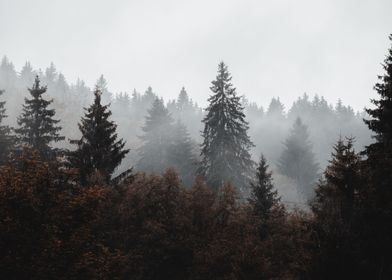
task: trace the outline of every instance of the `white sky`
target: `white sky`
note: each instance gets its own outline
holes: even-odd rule
[[[390,46],[388,34],[392,33],[392,0],[386,0],[240,0],[236,1],[228,0],[154,0],[98,0],[0,0],[0,56],[7,55],[19,71],[26,60],[30,61],[34,68],[46,68],[52,60],[59,70],[64,73],[69,82],[74,82],[78,76],[92,86],[101,73],[105,75],[113,92],[137,90],[142,93],[150,84],[156,93],[166,98],[175,98],[183,85],[193,99],[205,107],[211,80],[215,78],[218,63],[221,59],[227,63],[238,92],[266,107],[273,96],[279,96],[288,107],[300,95],[306,92],[311,95],[317,93],[333,103],[339,98],[357,109],[362,109],[375,94],[372,89],[378,74],[383,74],[381,64]]]

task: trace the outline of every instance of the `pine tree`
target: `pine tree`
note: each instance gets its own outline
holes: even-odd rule
[[[271,213],[272,208],[278,204],[280,200],[277,192],[274,188],[272,180],[272,174],[269,170],[268,171],[269,167],[264,156],[262,154],[256,170],[256,180],[253,182],[251,182],[251,192],[250,197],[248,200],[252,206],[257,217],[259,217],[263,223],[268,219]]]
[[[281,102],[279,98],[272,98],[268,108],[267,113],[266,115],[271,118],[274,118],[279,120],[283,120],[284,118],[284,106]]]
[[[324,179],[320,181],[316,189],[316,196],[311,205],[312,210],[315,215],[314,223],[314,227],[318,242],[318,261],[314,261],[315,270],[318,275],[314,275],[313,278],[320,279],[347,279],[352,278],[359,279],[363,279],[361,262],[357,262],[358,256],[358,251],[361,246],[362,241],[358,239],[357,235],[358,231],[358,225],[362,224],[364,220],[358,219],[359,194],[361,187],[361,157],[355,151],[353,147],[353,138],[347,138],[346,144],[341,138],[334,147],[334,151],[327,167],[324,173]]]
[[[34,84],[29,90],[32,99],[25,98],[25,102],[22,113],[18,119],[19,128],[14,130],[17,134],[19,142],[30,146],[39,152],[42,157],[46,159],[49,159],[54,156],[54,151],[50,146],[51,142],[57,142],[65,139],[59,133],[61,127],[55,125],[59,123],[59,120],[53,119],[55,113],[55,109],[48,109],[48,107],[54,100],[45,100],[42,95],[46,92],[47,87],[43,86],[40,86],[40,80],[38,76],[36,76]]]
[[[21,81],[23,85],[23,86],[27,86],[32,84],[34,81],[34,72],[32,67],[30,63],[31,62],[26,62],[21,71],[19,76],[20,76]]]
[[[109,105],[101,105],[101,97],[102,93],[97,86],[94,92],[94,102],[86,111],[79,124],[79,129],[83,135],[80,140],[71,140],[71,143],[78,146],[76,150],[70,153],[69,158],[71,165],[79,170],[81,183],[86,184],[90,176],[98,172],[103,177],[106,182],[110,182],[111,177],[116,167],[120,164],[122,160],[129,151],[128,149],[124,149],[125,143],[122,139],[118,140],[118,136],[116,132],[117,126],[113,121],[109,120],[112,113],[109,109]]]
[[[144,144],[139,149],[140,160],[137,165],[137,169],[141,171],[158,173],[163,171],[170,166],[168,152],[169,148],[172,144],[173,120],[167,109],[164,105],[163,100],[156,98],[150,110],[148,110],[148,115],[145,120],[145,124],[143,128],[144,135],[140,137]]]
[[[112,94],[108,89],[108,83],[106,79],[105,79],[103,74],[101,74],[101,76],[97,79],[96,83],[96,87],[102,92],[102,101],[106,103],[110,103],[112,100]]]
[[[386,279],[392,277],[392,257],[390,253],[392,249],[392,241],[390,237],[392,236],[392,134],[392,47],[391,47],[385,60],[383,66],[385,73],[378,77],[379,81],[374,88],[379,95],[379,99],[371,99],[376,108],[366,110],[371,118],[364,121],[374,133],[375,142],[366,147],[365,153],[367,157],[366,164],[366,171],[368,179],[368,187],[365,194],[367,203],[363,208],[367,214],[367,221],[368,230],[366,234],[368,252],[366,254],[374,265],[374,269],[378,271],[378,279]],[[389,37],[392,43],[392,34]]]
[[[324,173],[325,180],[321,181],[318,185],[316,191],[316,196],[312,206],[313,211],[319,216],[324,215],[331,216],[333,212],[338,211],[337,216],[347,224],[352,215],[356,199],[355,196],[359,191],[361,176],[360,172],[361,158],[355,151],[353,147],[354,139],[348,137],[346,143],[340,138],[337,143],[333,148],[332,158]]]
[[[189,186],[190,187],[193,183],[195,176],[196,159],[193,152],[193,144],[187,130],[185,126],[181,121],[177,121],[173,128],[172,141],[173,141],[170,147],[168,152],[169,160],[169,165],[177,171],[185,186]]]
[[[0,164],[3,164],[5,161],[12,145],[13,144],[12,137],[10,134],[11,132],[11,128],[7,125],[3,125],[3,120],[7,117],[6,112],[5,105],[6,101],[1,101],[0,104]],[[5,91],[1,90],[0,89],[0,97],[4,92]]]
[[[202,135],[204,139],[201,148],[201,154],[202,160],[199,169],[199,174],[203,176],[211,187],[216,190],[220,189],[224,185],[225,181],[231,181],[240,191],[245,197],[248,193],[248,185],[251,178],[254,164],[251,158],[249,151],[253,145],[247,133],[248,129],[248,124],[245,119],[244,109],[240,102],[240,97],[237,96],[236,91],[231,82],[231,76],[225,64],[221,62],[218,67],[218,73],[216,80],[212,81],[212,85],[210,88],[213,93],[208,100],[210,104],[206,110],[207,114],[203,120],[204,128]]]
[[[313,184],[316,183],[318,175],[318,165],[315,161],[313,152],[312,151],[312,146],[309,141],[309,137],[306,125],[303,124],[300,118],[297,118],[292,128],[291,133],[284,143],[285,148],[279,160],[278,165],[281,174],[285,175],[295,180],[299,192],[305,199],[309,199],[314,196],[313,188]]]

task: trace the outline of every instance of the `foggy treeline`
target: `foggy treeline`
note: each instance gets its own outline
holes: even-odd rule
[[[186,86],[178,89],[178,98],[171,100],[163,100],[151,86],[146,89],[134,89],[127,92],[113,93],[110,89],[110,82],[105,79],[103,75],[98,78],[95,85],[87,85],[80,79],[71,83],[52,62],[45,70],[36,69],[28,62],[20,69],[16,69],[10,60],[4,56],[0,66],[0,89],[5,90],[2,99],[6,102],[5,106],[8,117],[3,122],[17,128],[17,119],[21,112],[25,97],[29,95],[27,88],[31,87],[37,74],[40,78],[42,84],[47,86],[47,97],[53,99],[51,106],[56,112],[56,118],[60,119],[61,133],[66,137],[65,141],[55,142],[56,147],[74,149],[68,140],[80,138],[78,125],[86,107],[92,103],[94,96],[93,91],[96,86],[102,90],[102,104],[110,104],[113,120],[117,125],[118,136],[126,141],[126,147],[130,150],[115,173],[118,174],[131,167],[136,171],[162,172],[171,165],[169,159],[163,160],[168,166],[147,169],[141,160],[146,121],[154,102],[159,99],[170,115],[166,125],[182,127],[187,135],[193,164],[189,165],[188,175],[178,170],[184,182],[188,185],[192,184],[200,155],[201,133],[203,129],[202,121],[206,111],[191,98],[198,93],[186,92]],[[327,102],[324,97],[304,93],[290,106],[285,106],[277,97],[273,97],[266,109],[242,96],[241,100],[249,127],[249,136],[254,145],[251,151],[253,161],[257,161],[261,153],[265,156],[272,170],[275,184],[284,201],[291,206],[302,206],[306,199],[298,193],[292,178],[285,173],[279,163],[286,148],[285,144],[298,117],[305,127],[305,133],[310,134],[307,140],[309,152],[314,155],[315,174],[320,175],[328,162],[333,144],[341,137],[350,136],[355,137],[354,145],[359,150],[371,142],[369,130],[362,120],[366,116],[364,111],[355,112],[353,108],[339,100],[332,104]],[[158,154],[153,154],[149,161],[157,160]],[[313,183],[317,182],[319,176],[312,178]],[[168,128],[164,128],[161,133],[167,133]],[[268,96],[268,92],[258,93]],[[154,147],[162,151],[164,147]],[[158,157],[167,157],[161,153]],[[172,133],[171,137],[177,134]]]
[[[0,279],[107,279],[170,280],[241,279],[391,279],[392,273],[392,161],[392,46],[383,64],[385,72],[379,76],[374,88],[377,95],[371,101],[374,107],[358,113],[340,101],[331,106],[323,97],[303,95],[289,108],[285,108],[276,96],[265,109],[240,96],[235,87],[228,66],[223,62],[219,63],[216,77],[211,81],[208,105],[203,109],[193,101],[185,88],[180,89],[176,100],[163,100],[150,86],[145,92],[111,93],[108,81],[101,75],[92,89],[79,80],[71,85],[53,64],[44,71],[34,70],[28,63],[18,72],[6,57],[0,64]]]

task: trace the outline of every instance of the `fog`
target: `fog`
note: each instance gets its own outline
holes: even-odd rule
[[[112,112],[112,118],[118,126],[118,135],[127,141],[126,146],[131,150],[118,169],[118,173],[133,166],[138,171],[147,171],[139,168],[140,150],[143,145],[143,128],[146,124],[146,119],[154,101],[162,96],[152,86],[145,89],[135,89],[129,92],[113,92],[110,87],[111,82],[102,75],[98,77],[95,84],[88,85],[80,79],[70,82],[53,63],[44,69],[35,69],[29,62],[21,69],[16,69],[8,57],[3,57],[0,67],[0,88],[6,90],[2,98],[7,101],[6,106],[8,117],[4,121],[12,126],[17,126],[16,121],[21,111],[24,97],[28,95],[27,88],[32,86],[35,75],[39,75],[43,84],[48,86],[47,98],[53,98],[53,105],[56,110],[56,118],[60,119],[62,128],[61,134],[66,136],[66,140],[55,145],[70,149],[76,148],[69,144],[69,139],[77,139],[81,136],[77,125],[84,112],[83,108],[89,106],[93,99],[92,89],[97,85],[102,89],[103,93],[102,99],[104,104],[109,104]],[[246,96],[242,96],[242,103],[245,109],[246,118],[249,123],[249,134],[255,146],[252,150],[252,158],[257,161],[260,155],[264,154],[272,170],[275,184],[286,203],[305,203],[305,199],[299,195],[294,182],[279,171],[278,164],[279,160],[285,147],[284,142],[289,136],[295,120],[299,117],[307,128],[309,136],[309,149],[314,155],[314,160],[318,167],[319,175],[327,164],[331,154],[332,147],[340,137],[355,137],[355,144],[358,151],[371,142],[371,133],[363,122],[367,115],[362,111],[356,111],[348,104],[343,104],[340,99],[331,104],[322,96],[303,93],[290,105],[284,105],[278,97],[272,97],[267,107],[260,106]],[[172,126],[177,121],[183,123],[188,133],[195,162],[198,158],[200,153],[201,133],[203,125],[202,121],[205,111],[193,98],[192,92],[187,92],[187,87],[178,87],[178,96],[174,99],[161,99],[170,114]],[[162,173],[167,166],[163,166],[153,171]],[[168,133],[169,129],[164,129],[162,133]]]
[[[209,83],[215,74],[215,67],[221,59],[230,66],[238,92],[266,108],[273,96],[278,96],[288,108],[303,93],[323,95],[329,102],[335,103],[340,98],[356,110],[361,110],[368,104],[374,81],[382,70],[380,63],[385,56],[392,19],[389,12],[392,8],[392,2],[388,0],[345,0],[303,0],[255,1],[251,0],[185,1],[176,0],[162,1],[104,1],[0,0],[0,55],[7,55],[19,70],[27,59],[38,68],[45,69],[53,60],[69,81],[75,81],[79,77],[86,81],[86,85],[93,86],[97,78],[103,73],[109,82],[110,88],[114,93],[125,91],[131,92],[135,87],[142,92],[151,84],[155,91],[166,100],[175,98],[183,85],[195,101],[205,108],[209,92]]]

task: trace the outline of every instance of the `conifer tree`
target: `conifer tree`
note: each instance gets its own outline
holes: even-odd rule
[[[358,257],[358,250],[361,246],[361,241],[357,239],[358,226],[364,222],[358,219],[359,192],[361,188],[361,157],[355,151],[353,147],[353,138],[348,138],[345,143],[341,138],[334,147],[334,151],[327,167],[324,173],[324,179],[320,181],[316,189],[316,196],[311,205],[312,210],[315,215],[314,224],[318,242],[318,261],[313,262],[318,267],[314,270],[319,274],[313,278],[322,279],[347,279],[349,278],[362,279],[361,270],[361,263],[357,261]]]
[[[12,142],[11,129],[8,125],[4,125],[3,122],[6,117],[7,117],[6,112],[5,105],[6,101],[0,101],[0,164],[4,163],[6,159],[10,149],[13,143]],[[1,90],[0,89],[0,97],[4,92],[5,91]]]
[[[272,208],[279,203],[280,199],[277,192],[274,188],[272,180],[272,174],[269,170],[268,171],[269,167],[264,156],[262,154],[256,170],[256,177],[254,182],[251,182],[251,192],[250,197],[248,200],[252,206],[256,215],[264,222],[269,218]]]
[[[300,118],[297,118],[292,128],[291,133],[284,143],[285,148],[278,162],[278,166],[280,173],[294,179],[297,185],[298,192],[306,199],[310,199],[314,195],[313,188],[313,184],[316,183],[318,175],[318,165],[315,161],[311,143],[309,141],[308,136],[307,126],[303,124]]]
[[[174,168],[179,174],[182,181],[185,185],[190,187],[193,183],[195,175],[196,167],[196,159],[193,152],[193,144],[188,132],[185,126],[181,121],[177,121],[173,128],[172,141],[173,141],[168,151],[169,161],[170,166]]]
[[[340,138],[337,143],[333,148],[332,158],[324,173],[325,180],[322,180],[318,185],[316,191],[316,196],[312,206],[313,211],[319,216],[326,215],[331,216],[333,212],[337,212],[338,217],[335,217],[346,223],[351,218],[355,204],[356,197],[355,196],[359,191],[361,176],[360,171],[361,157],[355,151],[353,147],[354,139],[348,137],[346,143]]]
[[[218,67],[218,73],[210,88],[213,93],[208,100],[210,105],[206,108],[207,113],[203,120],[204,128],[202,135],[204,139],[201,148],[201,154],[202,160],[199,169],[199,174],[203,176],[211,187],[216,190],[220,189],[226,181],[231,181],[239,190],[245,196],[248,192],[249,180],[251,180],[254,163],[251,158],[249,151],[253,145],[247,133],[248,129],[248,124],[245,119],[244,108],[240,102],[240,97],[237,96],[236,91],[231,82],[231,76],[225,64],[221,62]]]
[[[271,118],[275,118],[279,120],[283,120],[284,118],[284,106],[281,102],[279,98],[279,97],[277,98],[272,98],[268,108],[267,113],[266,115]]]
[[[23,144],[26,144],[38,151],[43,158],[48,159],[54,156],[54,151],[50,146],[51,142],[57,142],[65,139],[59,133],[62,127],[58,126],[59,120],[54,119],[55,111],[54,109],[48,109],[48,107],[54,100],[45,100],[42,95],[47,91],[47,86],[41,86],[39,77],[36,76],[34,84],[29,90],[32,99],[25,98],[25,102],[22,113],[18,119],[19,128],[15,129],[18,137],[18,141]]]
[[[366,191],[367,204],[363,207],[368,219],[367,224],[366,239],[371,241],[367,243],[367,250],[366,254],[374,265],[375,270],[378,271],[378,279],[386,279],[392,277],[392,258],[391,254],[392,246],[392,241],[390,237],[392,236],[392,171],[392,104],[392,47],[391,47],[385,60],[383,66],[385,73],[378,77],[379,80],[374,87],[380,98],[371,100],[376,107],[365,111],[372,117],[364,121],[373,132],[375,141],[374,143],[366,147],[365,153],[367,157],[366,164],[366,172],[368,179],[368,187]],[[392,43],[392,34],[389,37]]]
[[[156,98],[152,106],[148,111],[148,115],[145,120],[145,124],[143,128],[144,135],[140,137],[143,143],[139,150],[140,159],[137,165],[137,169],[141,171],[158,173],[163,171],[170,166],[168,152],[169,148],[172,144],[173,120],[164,104],[162,99]]]
[[[101,105],[101,97],[102,93],[98,87],[94,90],[94,102],[86,111],[84,116],[79,124],[79,129],[83,135],[80,140],[71,140],[71,143],[78,146],[76,151],[70,152],[70,160],[71,166],[76,167],[79,171],[82,184],[86,184],[90,176],[97,172],[104,178],[106,182],[110,182],[111,176],[118,165],[129,151],[128,149],[124,149],[125,143],[122,139],[118,140],[118,136],[116,132],[117,125],[109,119],[112,113],[109,109],[109,105]]]

